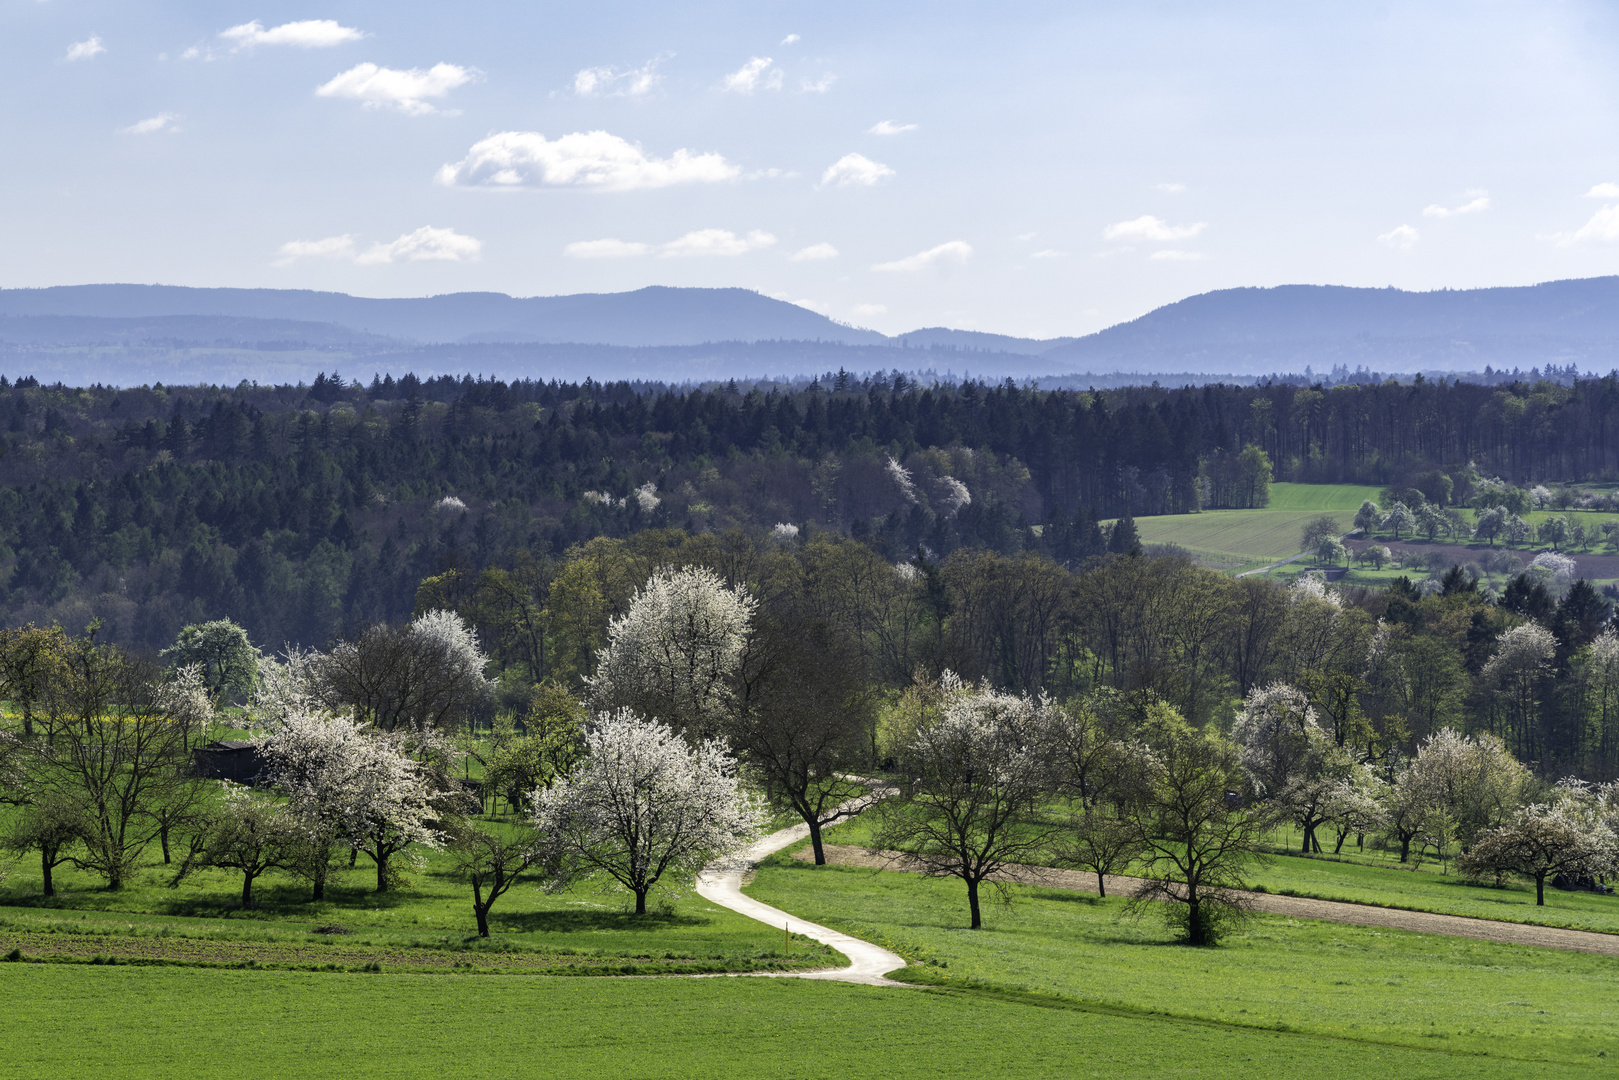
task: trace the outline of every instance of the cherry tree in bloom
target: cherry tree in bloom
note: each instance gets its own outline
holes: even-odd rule
[[[705,864],[739,850],[756,835],[764,817],[763,807],[740,790],[734,761],[722,742],[710,739],[693,746],[663,723],[641,717],[628,708],[602,715],[587,736],[587,760],[568,777],[533,793],[533,821],[556,865],[558,884],[578,877],[607,876],[635,894],[636,914],[646,913],[646,896],[667,875],[694,876]]]
[[[377,892],[387,891],[392,879],[393,858],[417,845],[439,847],[441,835],[434,825],[440,815],[421,765],[388,740],[378,737],[348,717],[306,713],[289,715],[263,745],[269,781],[288,796],[289,810],[313,846],[322,855],[341,842],[370,856],[377,868]],[[311,872],[318,898],[324,885],[324,861]]]
[[[1003,889],[1010,864],[1029,861],[1055,839],[1061,825],[1031,812],[1059,783],[1066,718],[1050,699],[1010,695],[985,685],[965,686],[954,673],[946,671],[940,681],[941,714],[935,722],[922,725],[904,749],[902,766],[911,778],[900,798],[879,804],[872,849],[904,852],[926,875],[959,877],[966,885],[971,929],[981,928],[980,885],[986,882]]]
[[[1612,873],[1615,868],[1615,837],[1604,823],[1590,820],[1566,799],[1557,805],[1536,804],[1520,808],[1508,823],[1481,834],[1458,862],[1460,869],[1472,876],[1518,874],[1535,880],[1538,905],[1544,905],[1544,887],[1547,877],[1563,873],[1574,878]]]
[[[625,615],[610,622],[608,644],[598,653],[596,675],[588,680],[591,705],[598,710],[629,708],[682,730],[699,740],[716,735],[733,699],[732,685],[746,646],[756,602],[743,591],[734,591],[707,568],[658,570],[632,600]]]
[[[1251,691],[1232,728],[1232,739],[1239,749],[1241,764],[1257,792],[1271,799],[1301,826],[1303,851],[1320,850],[1315,830],[1330,818],[1342,783],[1352,778],[1357,764],[1353,751],[1339,746],[1320,725],[1306,695],[1288,684],[1278,683]]]

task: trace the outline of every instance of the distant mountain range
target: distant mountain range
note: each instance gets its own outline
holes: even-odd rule
[[[0,290],[0,369],[73,383],[307,381],[324,369],[367,378],[372,371],[469,372],[515,378],[701,380],[899,369],[996,378],[1114,373],[1197,373],[1250,375],[1343,367],[1395,372],[1568,366],[1604,372],[1619,364],[1619,276],[1506,288],[1428,292],[1304,285],[1220,290],[1188,298],[1091,335],[1041,340],[942,328],[926,328],[890,337],[748,290],[651,287],[625,293],[516,298],[496,293],[466,293],[407,299],[376,299],[304,290],[218,289],[119,284]]]

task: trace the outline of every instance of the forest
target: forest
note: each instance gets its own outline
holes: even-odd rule
[[[1102,550],[1098,519],[1263,504],[1269,479],[1419,485],[1441,473],[1453,478],[1492,476],[1515,482],[1604,478],[1619,467],[1619,378],[1495,386],[1437,382],[1043,391],[1011,384],[918,385],[902,375],[833,378],[803,386],[691,387],[387,376],[362,387],[333,372],[306,386],[76,388],[0,378],[0,597],[9,623],[58,623],[75,632],[99,618],[105,640],[159,649],[185,624],[229,615],[262,643],[319,646],[354,628],[407,615],[420,580],[453,569],[474,573],[524,557],[552,561],[592,537],[626,538],[648,528],[853,536],[892,563],[910,558],[920,545],[936,560],[962,550],[1043,554],[1071,568]]]

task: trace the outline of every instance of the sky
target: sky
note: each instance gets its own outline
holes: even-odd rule
[[[1429,289],[1508,285],[1619,273],[1619,8],[1610,3],[1235,4],[703,3],[254,2],[154,3],[137,0],[0,0],[0,288],[105,282],[320,289],[383,297],[494,290],[520,296],[628,290],[648,285],[748,287],[887,334],[934,325],[1039,337],[1088,333],[1209,289],[1301,283]]]

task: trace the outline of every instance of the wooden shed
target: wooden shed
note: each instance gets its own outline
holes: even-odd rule
[[[193,751],[196,776],[207,779],[222,779],[242,783],[252,783],[263,770],[263,760],[259,752],[258,744],[250,741],[228,740],[215,740]]]

